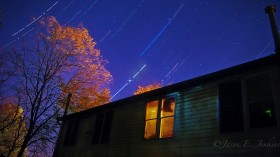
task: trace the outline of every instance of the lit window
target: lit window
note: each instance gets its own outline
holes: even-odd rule
[[[146,119],[145,127],[145,131],[144,138],[147,139],[152,139],[157,137],[162,138],[164,138],[173,137],[174,119],[175,99],[174,97],[169,97],[171,98],[162,99],[162,101],[157,101],[159,100],[148,102],[146,106],[146,116],[145,121]]]
[[[70,121],[67,123],[67,128],[64,140],[64,143],[62,143],[66,146],[71,146],[75,144],[76,138],[78,132],[79,124],[80,120],[79,119],[75,119]]]
[[[158,105],[158,101],[151,101],[153,102],[148,102],[146,108],[146,120],[145,135],[145,139],[149,139],[157,137],[156,136],[156,127],[157,121]]]
[[[173,137],[174,119],[174,112],[175,102],[175,98],[167,98],[162,100],[161,111],[161,119],[160,134],[160,138],[162,138]]]
[[[92,140],[92,144],[97,144],[108,143],[109,141],[111,129],[112,122],[113,116],[113,111],[108,111],[110,112],[102,113],[97,114],[95,122],[95,125]]]

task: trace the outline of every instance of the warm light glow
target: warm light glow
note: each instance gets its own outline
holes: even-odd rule
[[[158,137],[160,138],[164,138],[173,137],[174,119],[175,101],[175,97],[169,97],[171,98],[162,99],[161,103],[159,104],[160,101],[157,100],[155,101],[148,102],[146,108],[146,114],[145,121],[146,119],[145,127],[145,131],[144,138],[146,139],[150,139]],[[160,127],[159,125],[157,129],[157,120],[159,124],[160,122]],[[158,108],[159,106],[160,104],[160,110]],[[160,114],[158,113],[158,109],[160,112]]]
[[[169,117],[167,118],[162,118],[161,121],[160,138],[162,138],[173,137],[173,133],[174,121],[174,117]]]
[[[158,101],[151,101],[153,102],[148,102],[146,108],[146,115],[145,120],[146,118],[145,130],[145,134],[144,138],[147,139],[155,138],[156,134],[157,115],[158,111]]]
[[[158,105],[158,101],[151,101],[153,102],[148,102],[146,108],[146,120],[153,119],[157,118]]]
[[[161,111],[161,117],[160,134],[160,138],[164,138],[171,137],[173,136],[174,120],[174,113],[175,103],[175,99],[174,97],[170,97],[162,100]]]
[[[161,111],[161,117],[173,116],[174,114],[175,98],[171,97],[171,98],[164,99],[162,100]]]
[[[155,138],[156,134],[156,121],[157,121],[155,118],[154,120],[150,120],[146,121],[145,134],[145,139],[150,139]]]

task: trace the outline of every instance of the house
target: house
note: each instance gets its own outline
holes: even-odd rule
[[[226,156],[235,157],[260,156],[279,157],[280,153],[280,54],[276,53],[266,57],[229,68],[145,93],[133,96],[84,111],[64,116],[59,119],[63,122],[57,144],[56,150],[53,156],[95,156],[99,157],[106,156],[159,157],[188,156],[192,157],[209,156],[222,157]]]
[[[279,156],[280,152],[280,54],[274,54],[273,55],[203,76],[165,87],[152,91],[113,102],[95,108],[61,117],[63,124],[61,131],[61,137],[58,143],[57,156],[161,156],[248,156]]]

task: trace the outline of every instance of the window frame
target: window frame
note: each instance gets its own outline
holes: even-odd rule
[[[250,74],[246,76],[240,76],[229,79],[222,81],[217,84],[218,88],[218,108],[219,128],[219,133],[222,134],[235,133],[247,131],[251,130],[255,130],[269,128],[277,128],[279,125],[279,116],[277,113],[277,108],[278,110],[277,103],[275,92],[274,81],[272,74],[272,72],[268,71],[270,72],[264,71],[266,72],[260,72],[252,74]],[[249,89],[247,89],[247,85],[246,81],[253,78],[260,76],[263,75],[264,75],[268,77],[270,82],[271,98],[269,99],[271,99],[273,103],[273,107],[275,115],[276,124],[273,126],[269,126],[265,127],[265,126],[253,128],[252,126],[251,128],[250,116],[251,118],[250,106],[251,102],[248,101],[247,93]],[[234,81],[239,81],[241,84],[241,95],[243,111],[243,120],[244,130],[242,131],[235,131],[225,132],[221,132],[221,121],[220,117],[221,111],[221,104],[219,96],[220,96],[220,85],[225,83],[232,82]],[[261,101],[259,100],[255,101],[257,102]],[[267,98],[264,100],[268,100]]]
[[[242,81],[239,79],[235,79],[227,81],[218,84],[218,102],[219,106],[218,110],[219,126],[219,132],[222,133],[227,133],[238,132],[245,131],[245,125],[244,127],[246,116],[245,118],[244,112],[245,112],[243,99],[243,90]],[[243,119],[241,120],[243,124],[242,128],[240,128],[237,130],[232,131],[232,130],[229,131],[230,128],[224,128],[225,126],[222,127],[223,123],[224,123],[222,119],[223,117],[222,111],[227,108],[237,108],[242,109],[242,113],[239,114],[243,117],[238,117]],[[230,86],[228,85],[232,83],[235,84],[235,83],[239,83],[237,84],[240,85],[240,93],[238,95],[240,94],[241,102],[238,102],[242,104],[234,105],[232,105],[228,106],[228,104],[224,106],[222,106],[221,97],[222,94],[220,93],[225,92],[220,89],[225,87],[223,86]],[[226,87],[228,88],[230,87]],[[236,88],[236,85],[235,86]],[[239,106],[240,105],[242,106]]]
[[[108,110],[110,111],[101,112],[97,113],[95,117],[95,121],[94,123],[92,135],[91,139],[91,143],[92,145],[105,144],[109,143],[110,141],[112,126],[113,122],[114,112],[113,110]],[[102,122],[97,124],[97,119],[98,115],[102,115]],[[108,115],[110,115],[109,120],[106,124],[106,122]],[[96,131],[99,131],[98,135],[96,136]],[[105,130],[105,128],[109,129],[110,130]],[[96,129],[100,129],[101,130],[96,130]],[[96,137],[97,139],[93,139]],[[104,132],[104,129],[105,131],[107,132]],[[105,133],[106,133],[106,135],[104,134]],[[108,128],[107,127],[110,127]]]
[[[175,135],[175,125],[176,103],[176,99],[177,101],[176,95],[169,95],[171,96],[161,97],[153,99],[150,100],[145,103],[145,109],[144,126],[144,133],[143,140],[148,140],[165,139],[170,139],[174,137]],[[173,132],[171,137],[160,137],[161,127],[162,119],[167,118],[171,118],[169,117],[173,117],[173,125],[172,130]],[[169,116],[161,117],[161,106],[163,103],[163,99],[174,98],[174,114],[171,116]],[[148,119],[146,119],[147,113],[147,105],[149,102],[153,102],[154,101],[158,101],[157,108],[157,114],[156,118]],[[150,121],[148,120],[156,120],[155,137],[153,138],[147,138],[145,137],[146,131],[146,121]]]
[[[244,116],[245,120],[244,122],[245,127],[245,131],[252,130],[268,128],[275,128],[279,126],[279,123],[277,111],[277,103],[274,86],[274,82],[273,77],[271,72],[261,72],[250,75],[249,75],[241,79],[242,85],[243,107],[244,105]],[[275,125],[271,126],[269,126],[255,127],[257,128],[251,127],[251,119],[250,104],[252,104],[252,102],[249,102],[247,92],[248,92],[247,85],[246,81],[250,79],[255,78],[262,75],[266,75],[269,78],[271,91],[271,97],[269,98],[264,99],[260,99],[254,102],[254,103],[266,100],[272,100],[273,104],[273,108],[275,113],[275,121],[276,121]]]
[[[79,128],[81,119],[80,118],[77,118],[69,120],[67,124],[66,125],[66,131],[64,135],[63,147],[64,146],[74,146],[76,143],[79,131]]]

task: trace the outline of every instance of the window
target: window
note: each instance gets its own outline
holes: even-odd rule
[[[161,101],[157,100],[153,101],[147,103],[146,108],[145,125],[145,129],[144,138],[147,139],[153,139],[157,137],[162,138],[164,138],[173,137],[174,121],[175,97],[169,97],[171,98],[162,99]]]
[[[265,127],[274,126],[276,125],[276,119],[274,107],[274,103],[272,89],[270,78],[268,75],[259,75],[255,77],[249,78],[246,80],[247,98],[247,102],[249,106],[250,116],[250,127],[253,128]]]
[[[243,106],[242,102],[242,98],[241,81],[231,81],[233,82],[228,82],[220,85],[219,88],[219,93],[220,113],[220,131],[223,133],[241,131],[245,130],[244,129]]]
[[[220,132],[222,133],[242,131],[245,129],[245,120],[249,122],[248,126],[246,128],[256,128],[267,127],[276,125],[276,119],[274,105],[273,94],[270,76],[266,74],[261,74],[256,76],[244,79],[243,83],[242,85],[242,80],[238,80],[225,83],[219,85],[219,100],[220,108],[219,106],[220,114]],[[245,117],[242,115],[246,115]]]
[[[111,129],[112,122],[113,116],[113,111],[109,111],[105,113],[98,113],[96,117],[94,130],[92,139],[92,143],[95,144],[99,144],[108,143],[109,141]]]
[[[75,144],[76,138],[78,131],[80,119],[76,119],[69,121],[67,125],[67,128],[64,140],[64,145],[67,146],[73,146]]]

